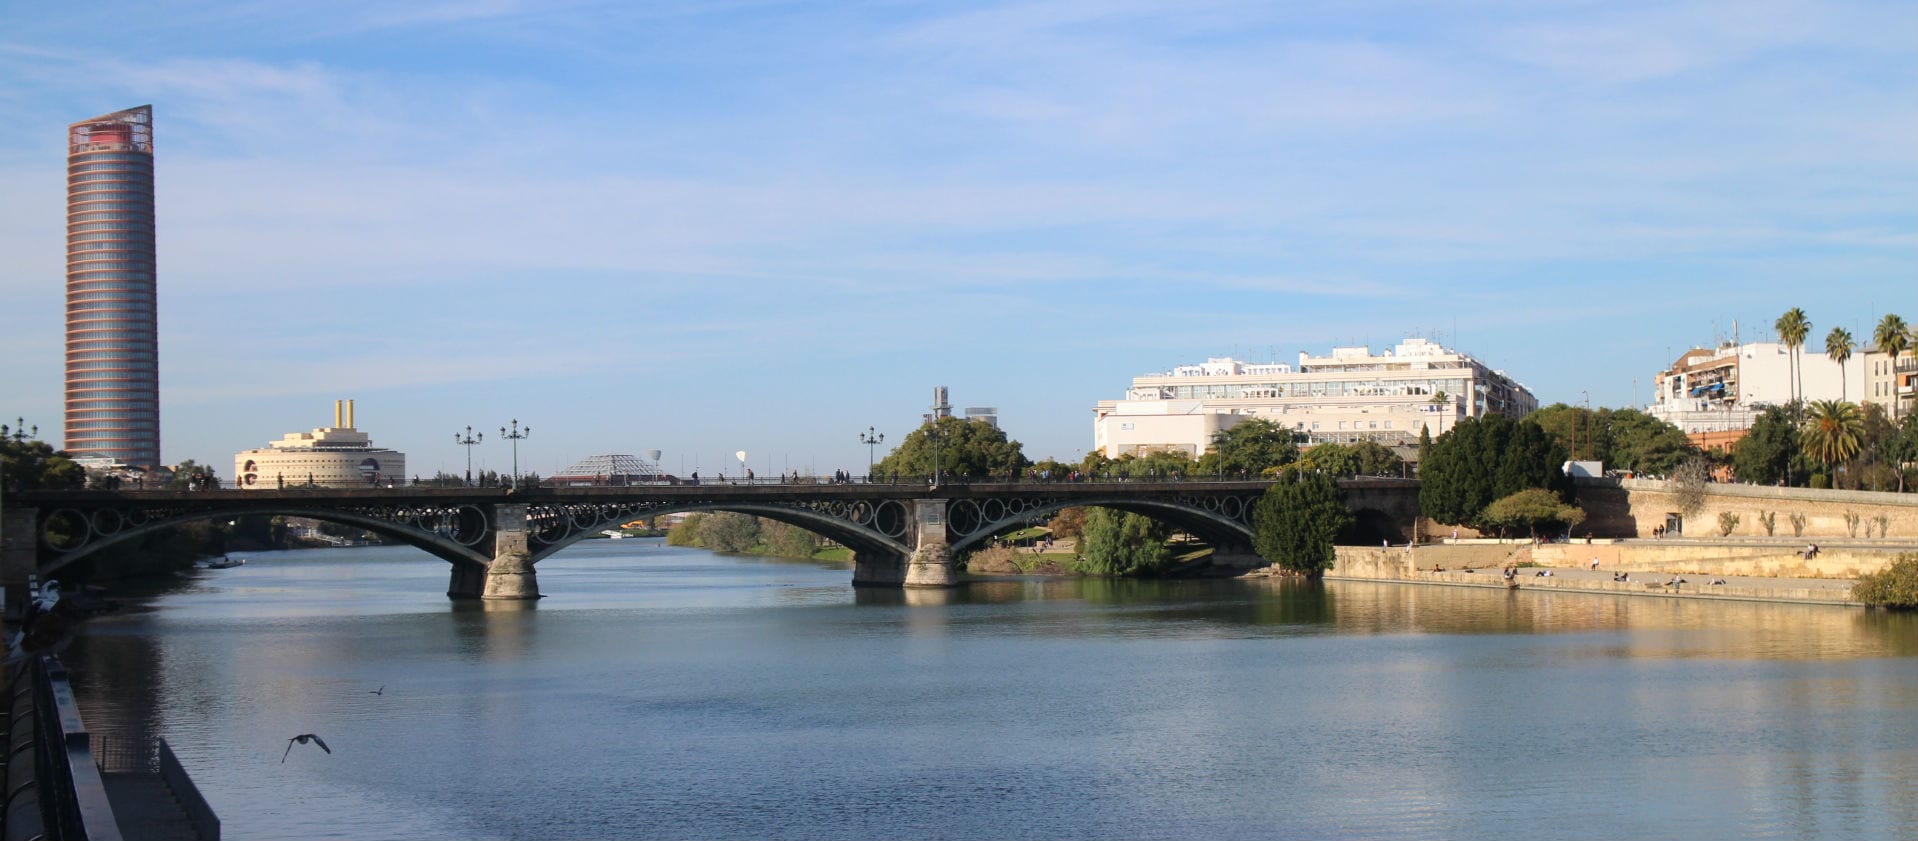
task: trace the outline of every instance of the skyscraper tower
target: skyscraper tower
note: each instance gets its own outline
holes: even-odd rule
[[[65,450],[75,458],[109,458],[125,464],[148,467],[160,465],[157,342],[154,183],[151,106],[141,106],[77,122],[69,126]]]

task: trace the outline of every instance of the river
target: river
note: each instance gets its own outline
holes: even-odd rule
[[[1918,838],[1918,617],[1842,608],[1361,583],[984,581],[950,591],[854,591],[846,568],[740,558],[628,539],[584,543],[541,563],[539,603],[450,603],[445,563],[403,547],[268,552],[150,598],[151,609],[95,619],[65,654],[92,730],[121,737],[164,736],[222,818],[227,838],[1683,838]],[[333,753],[303,744],[284,755],[289,736],[320,733]]]

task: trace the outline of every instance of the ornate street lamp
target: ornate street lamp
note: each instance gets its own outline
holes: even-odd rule
[[[859,441],[869,446],[869,468],[866,481],[871,482],[876,463],[876,446],[884,441],[885,437],[883,433],[877,433],[875,427],[870,426],[867,431],[859,435]]]
[[[467,464],[465,482],[469,487],[473,484],[472,471],[472,447],[483,440],[483,433],[474,434],[472,427],[468,425],[464,436],[457,432],[455,434],[455,444],[465,446],[467,454]]]
[[[10,429],[6,424],[0,424],[0,438],[12,438],[16,444],[23,444],[28,438],[37,436],[38,429],[36,424],[29,429],[25,424],[24,419],[16,417],[15,426]]]
[[[507,427],[503,427],[499,429],[500,437],[513,441],[513,458],[512,467],[513,487],[517,488],[518,475],[517,462],[517,446],[518,442],[530,436],[530,425],[523,428],[519,425],[517,419],[511,420],[512,430],[509,434]]]

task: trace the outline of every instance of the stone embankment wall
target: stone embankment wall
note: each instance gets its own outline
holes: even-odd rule
[[[1525,563],[1538,550],[1528,545],[1486,544],[1459,546],[1426,545],[1415,548],[1337,547],[1335,566],[1325,577],[1334,580],[1386,581],[1502,589],[1541,590],[1661,597],[1756,601],[1778,601],[1834,605],[1857,605],[1849,599],[1850,581],[1844,580],[1708,584],[1709,574],[1685,573],[1694,577],[1680,585],[1666,583],[1676,570],[1637,570],[1648,574],[1639,580],[1622,582],[1586,577],[1539,577],[1528,567],[1512,583],[1504,579],[1500,571],[1505,563]],[[1574,545],[1564,548],[1575,552],[1590,547]]]
[[[1816,539],[1855,538],[1901,539],[1909,548],[1918,549],[1918,494],[1825,490],[1737,484],[1711,484],[1707,486],[1703,505],[1698,511],[1682,516],[1684,537],[1772,537]],[[1585,528],[1600,537],[1651,537],[1655,528],[1665,525],[1670,515],[1683,514],[1673,483],[1659,480],[1586,480],[1577,487],[1577,502],[1589,513]],[[1720,513],[1734,514],[1739,520],[1729,535],[1721,535]],[[1774,523],[1769,535],[1762,522],[1769,512]],[[1793,515],[1802,518],[1803,527],[1794,527]]]
[[[1903,551],[1914,551],[1908,544],[1821,546],[1818,555],[1808,560],[1802,556],[1803,544],[1774,541],[1758,542],[1667,540],[1663,541],[1552,544],[1531,548],[1528,559],[1543,567],[1588,568],[1593,557],[1599,560],[1601,569],[1632,572],[1656,572],[1724,576],[1855,579],[1861,575],[1883,570]]]

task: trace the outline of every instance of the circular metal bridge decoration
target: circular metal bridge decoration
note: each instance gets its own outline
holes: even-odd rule
[[[910,518],[904,501],[894,499],[868,500],[863,499],[760,502],[736,500],[707,499],[648,502],[536,504],[527,507],[528,542],[544,546],[561,546],[633,520],[689,511],[734,511],[780,519],[817,530],[835,520],[897,541],[905,539],[909,533]]]

